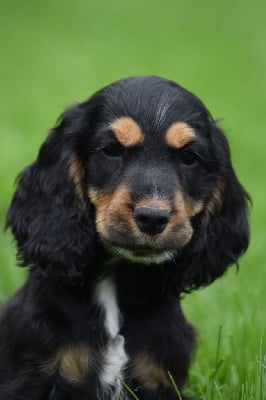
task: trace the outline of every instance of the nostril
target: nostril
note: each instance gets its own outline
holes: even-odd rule
[[[134,212],[134,217],[137,224],[140,230],[141,231],[150,235],[161,233],[165,228],[169,221],[170,217],[170,213],[168,210],[159,208],[141,207],[137,207]]]
[[[161,225],[165,225],[167,224],[169,220],[169,216],[165,215],[161,216],[160,215],[157,219],[157,224]]]
[[[134,214],[136,219],[138,223],[144,224],[148,224],[149,222],[150,216],[138,211]]]

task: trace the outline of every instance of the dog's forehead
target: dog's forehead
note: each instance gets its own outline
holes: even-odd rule
[[[155,77],[138,77],[122,80],[110,85],[101,91],[100,104],[100,112],[102,121],[111,125],[115,124],[117,127],[117,120],[124,119],[123,124],[120,124],[120,129],[124,124],[124,128],[129,129],[129,123],[125,124],[125,118],[131,119],[131,127],[135,134],[139,130],[147,136],[150,135],[162,138],[170,127],[177,122],[184,122],[191,127],[204,122],[208,119],[207,111],[199,99],[190,92],[176,84],[167,80]]]
[[[181,91],[178,87],[171,87],[168,82],[155,81],[147,79],[140,81],[131,80],[123,84],[121,83],[107,88],[107,101],[106,106],[112,109],[115,108],[115,112],[121,115],[126,115],[130,116],[140,124],[144,124],[148,122],[154,126],[159,127],[165,122],[170,113],[178,113],[178,108],[184,103],[185,99],[189,94],[184,90]]]

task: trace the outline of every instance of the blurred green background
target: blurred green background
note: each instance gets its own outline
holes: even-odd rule
[[[14,180],[19,171],[33,160],[47,132],[63,109],[75,101],[81,101],[87,98],[95,91],[114,80],[133,75],[155,74],[174,80],[198,95],[211,111],[215,118],[222,118],[221,125],[226,131],[231,147],[233,162],[240,180],[250,193],[253,200],[251,215],[252,239],[249,251],[241,261],[239,274],[233,267],[226,276],[210,287],[194,294],[184,300],[185,313],[199,329],[199,348],[192,375],[196,386],[212,370],[218,330],[222,326],[221,349],[224,367],[220,368],[220,385],[240,385],[254,373],[262,334],[265,329],[266,289],[266,263],[265,259],[266,239],[265,207],[266,138],[265,134],[266,94],[266,2],[262,0],[187,1],[169,0],[112,0],[84,1],[50,0],[42,1],[0,0],[0,27],[1,33],[0,90],[0,224],[4,225],[5,216],[14,188]],[[15,251],[9,233],[2,233],[0,240],[0,303],[19,287],[25,276],[25,271],[15,267]]]

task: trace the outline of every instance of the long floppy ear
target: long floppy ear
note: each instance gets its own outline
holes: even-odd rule
[[[183,256],[184,263],[183,268],[183,290],[188,291],[201,286],[205,286],[209,284],[224,273],[228,266],[237,263],[240,256],[246,251],[249,241],[249,227],[247,214],[248,208],[249,196],[238,180],[233,169],[230,158],[230,150],[226,139],[223,133],[216,126],[212,121],[212,130],[210,139],[212,143],[215,160],[213,165],[216,177],[216,182],[203,211],[196,222],[196,227],[195,234],[191,242],[184,251]]]
[[[20,266],[29,266],[33,269],[37,268],[45,274],[55,274],[59,276],[70,277],[72,281],[79,277],[92,256],[94,231],[90,206],[85,196],[84,170],[78,154],[78,150],[85,112],[82,106],[77,105],[65,112],[56,127],[52,129],[47,139],[41,147],[37,160],[23,171],[18,178],[18,185],[7,216],[7,226],[11,228],[18,245],[18,258]]]

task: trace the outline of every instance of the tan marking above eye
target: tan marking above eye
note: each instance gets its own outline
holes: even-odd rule
[[[128,117],[121,117],[115,121],[111,124],[111,128],[116,138],[123,146],[128,147],[139,145],[143,142],[144,138],[144,135],[139,126],[132,118]]]
[[[187,123],[183,122],[176,122],[170,126],[166,132],[165,139],[167,145],[173,148],[178,149],[182,148],[183,147],[192,141],[196,136],[194,129],[190,127]]]

